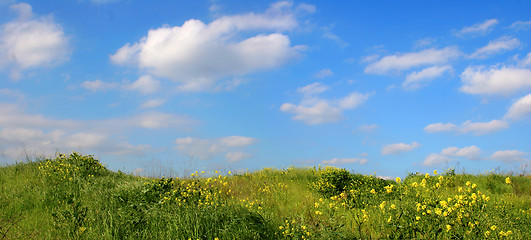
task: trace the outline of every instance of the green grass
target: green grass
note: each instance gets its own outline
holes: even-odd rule
[[[0,239],[294,239],[525,239],[531,235],[531,177],[488,173],[481,175],[457,174],[452,170],[436,174],[411,174],[398,182],[349,172],[343,169],[325,167],[274,169],[268,168],[244,174],[194,173],[188,178],[145,178],[107,170],[95,158],[74,153],[68,156],[61,155],[54,159],[46,159],[0,167]]]

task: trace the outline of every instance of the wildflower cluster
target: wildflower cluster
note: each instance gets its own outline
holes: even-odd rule
[[[283,224],[278,227],[279,232],[277,232],[277,236],[278,234],[284,238],[291,239],[311,239],[312,234],[307,226],[301,224],[296,222],[295,220],[285,220]]]
[[[83,156],[75,152],[69,155],[60,154],[54,159],[46,159],[40,163],[38,168],[44,176],[46,176],[48,180],[54,182],[55,184],[62,181],[69,181],[91,178],[108,173],[108,170],[96,159],[94,159],[92,155]]]
[[[225,199],[231,194],[231,190],[227,186],[227,177],[220,175],[216,177],[212,177],[200,179],[194,177],[198,176],[197,172],[191,174],[191,179],[168,178],[154,179],[153,180],[144,182],[143,192],[148,200],[153,202],[157,202],[161,205],[175,204],[179,206],[190,204],[198,207],[207,206],[221,206],[225,204]]]
[[[343,183],[344,188],[325,191],[323,189],[332,188],[333,184],[327,182],[331,172],[341,171],[336,169],[324,169],[328,172],[325,178],[321,178],[313,187],[326,197],[326,193],[343,191],[329,198],[332,203],[316,202],[315,206],[320,212],[325,210],[319,206],[327,206],[328,213],[333,217],[333,210],[340,208],[349,209],[359,229],[361,229],[364,222],[382,221],[382,231],[387,233],[378,237],[387,238],[427,238],[431,239],[440,238],[482,238],[490,236],[495,233],[498,238],[510,236],[513,232],[510,227],[503,225],[503,221],[492,212],[497,206],[488,195],[478,189],[478,185],[470,181],[461,182],[451,170],[440,175],[436,170],[432,176],[428,173],[422,175],[414,173],[404,180],[397,177],[395,182],[380,180],[372,176],[358,176],[351,174],[349,184]],[[511,179],[507,177],[504,183],[511,184]]]

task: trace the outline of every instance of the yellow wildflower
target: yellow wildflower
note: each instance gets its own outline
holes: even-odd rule
[[[451,225],[446,225],[447,232],[451,230],[452,226],[451,228]]]
[[[506,184],[511,184],[511,181],[509,177],[508,176],[505,180]]]
[[[395,179],[397,183],[401,183],[401,178],[400,177],[396,177],[396,179]]]

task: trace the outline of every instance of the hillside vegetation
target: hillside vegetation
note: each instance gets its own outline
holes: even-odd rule
[[[452,169],[442,173],[411,174],[404,179],[388,180],[349,172],[343,169],[328,167],[274,169],[267,168],[250,173],[236,174],[229,172],[196,172],[185,178],[144,178],[108,170],[92,157],[75,154],[60,155],[54,159],[46,159],[0,167],[0,239],[525,239],[531,235],[531,178],[524,176],[510,176],[499,174],[472,175],[455,173]]]

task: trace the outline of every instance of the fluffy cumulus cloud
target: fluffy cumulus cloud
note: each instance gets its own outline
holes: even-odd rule
[[[398,154],[411,151],[420,146],[420,144],[416,142],[412,142],[411,144],[401,143],[397,143],[384,146],[381,150],[381,154],[383,155]]]
[[[531,116],[531,94],[529,94],[519,99],[514,103],[512,105],[508,111],[505,116],[506,119],[511,119],[516,120],[524,118],[529,117]]]
[[[481,34],[481,35],[485,34],[491,30],[498,23],[498,19],[489,19],[481,23],[477,23],[471,26],[467,26],[462,28],[461,30],[456,32],[455,35],[461,36],[465,35],[474,34]]]
[[[485,46],[476,50],[475,52],[470,55],[470,57],[475,58],[485,58],[491,55],[504,51],[512,50],[516,48],[521,45],[521,43],[518,39],[506,36],[504,36],[492,41],[491,41]]]
[[[127,141],[126,133],[136,129],[144,129],[183,128],[190,125],[192,121],[186,117],[171,114],[156,112],[148,112],[126,118],[95,120],[90,121],[67,119],[56,119],[36,114],[32,114],[25,112],[23,107],[17,105],[0,103],[0,147],[1,154],[12,160],[24,158],[26,154],[53,155],[57,151],[78,151],[99,154],[124,155],[140,155],[143,151],[151,149],[149,145],[140,144],[134,145]]]
[[[530,154],[517,150],[505,150],[501,151],[497,151],[491,155],[492,160],[507,162],[530,162],[531,160],[531,159],[530,159],[526,157]]]
[[[21,76],[18,71],[36,67],[51,66],[63,62],[68,58],[69,52],[69,46],[68,39],[65,35],[60,25],[54,22],[52,16],[38,17],[33,17],[31,4],[23,3],[11,5],[11,10],[18,13],[18,18],[1,26],[0,41],[0,67],[10,66],[12,69],[12,78],[17,78]]]
[[[427,156],[422,164],[426,166],[431,166],[438,165],[454,161],[458,158],[463,158],[475,160],[475,159],[479,159],[480,152],[480,148],[473,145],[471,146],[462,148],[454,147],[449,147],[444,149],[439,153],[433,153]]]
[[[427,125],[424,129],[425,132],[430,133],[444,132],[467,133],[471,133],[477,135],[482,135],[496,132],[505,129],[509,127],[509,122],[502,120],[492,120],[488,122],[479,122],[465,121],[459,126],[455,124],[451,123],[435,123]]]
[[[137,42],[132,44],[128,43],[122,47],[110,56],[111,61],[117,64],[131,64],[156,77],[170,79],[180,84],[179,89],[185,91],[197,91],[214,90],[219,88],[220,81],[231,81],[236,77],[262,70],[278,67],[298,56],[302,46],[292,46],[289,37],[281,32],[292,30],[298,26],[297,15],[306,8],[295,8],[291,2],[276,2],[263,13],[252,13],[220,17],[209,23],[194,19],[188,20],[181,26],[164,26],[151,30]],[[260,34],[246,38],[242,36],[249,32],[261,32]]]
[[[332,165],[340,165],[356,163],[359,164],[365,164],[369,161],[365,158],[334,158],[330,160],[326,160],[322,162],[323,164]]]
[[[531,87],[531,70],[524,68],[510,67],[506,66],[485,68],[485,66],[479,66],[477,67],[467,67],[461,75],[462,86],[460,87],[460,91],[470,94],[497,95],[510,95],[529,88]]]
[[[427,49],[417,52],[412,52],[385,56],[369,64],[364,71],[365,73],[380,74],[386,74],[410,69],[414,67],[418,67],[430,65],[444,65],[451,60],[460,56],[461,52],[455,47],[445,47],[447,48],[437,49],[433,48]]]
[[[335,122],[339,121],[343,119],[343,111],[356,108],[367,100],[371,94],[363,94],[354,92],[342,98],[332,100],[319,97],[319,94],[329,89],[328,87],[320,83],[314,83],[300,88],[299,87],[298,92],[303,94],[302,100],[299,104],[285,103],[281,105],[280,110],[289,113],[294,114],[293,119],[304,122],[306,124],[312,125]]]
[[[450,147],[446,148],[441,151],[441,154],[445,156],[456,157],[464,157],[470,159],[477,159],[479,158],[480,150],[479,148],[473,145],[471,146],[462,148],[454,147]]]
[[[454,69],[448,65],[442,66],[434,66],[422,69],[421,71],[409,73],[406,77],[406,80],[402,83],[402,87],[406,89],[416,89],[420,87],[430,81],[436,78],[441,77],[444,73],[452,71]]]
[[[231,136],[227,137],[223,137],[214,139],[204,139],[188,137],[175,139],[176,149],[185,154],[191,157],[200,159],[201,160],[209,160],[218,156],[224,156],[228,162],[236,162],[252,156],[250,154],[240,151],[240,149],[247,147],[255,143],[257,139],[241,136]]]

